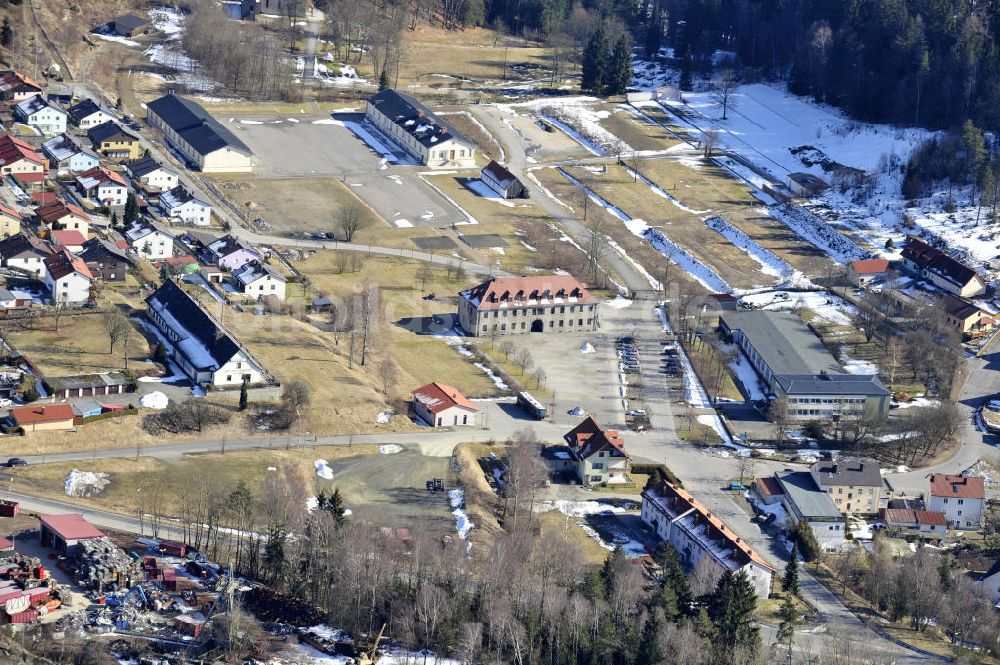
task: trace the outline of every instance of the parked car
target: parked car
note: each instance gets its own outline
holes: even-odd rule
[[[4,464],[4,466],[9,468],[14,467],[27,466],[28,463],[23,459],[18,457],[14,457],[8,459]]]
[[[14,403],[11,399],[4,398],[0,398],[0,409],[3,409],[12,407]]]

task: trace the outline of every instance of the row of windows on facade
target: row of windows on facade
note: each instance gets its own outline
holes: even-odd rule
[[[796,409],[791,412],[796,415],[811,416],[822,416],[831,417],[836,414],[830,409],[823,410],[819,409]]]
[[[789,398],[789,403],[808,404],[840,404],[842,403],[847,404],[864,403],[864,398],[819,398],[813,397],[811,398],[804,397],[800,398]]]
[[[461,425],[468,425],[468,415],[462,415],[461,420]],[[459,416],[455,415],[453,417],[453,425],[459,425]],[[438,416],[437,421],[437,426],[443,426],[443,417]]]
[[[551,308],[534,308],[493,310],[493,318],[506,318],[509,312],[511,317],[517,317],[521,311],[521,316],[543,315],[547,313],[556,313],[556,307]],[[594,306],[574,305],[569,306],[569,313],[575,313],[578,306],[580,312],[594,310]],[[560,306],[557,313],[566,313],[566,306]],[[485,319],[489,317],[489,311],[485,311],[483,315]]]
[[[860,497],[864,492],[864,488],[860,488],[856,491]],[[843,495],[844,491],[843,487],[837,488],[838,494]],[[874,488],[868,488],[868,494],[873,496],[874,492]],[[849,493],[848,497],[849,499],[853,495],[854,489],[853,487],[850,487],[851,493]],[[831,488],[827,491],[831,494],[835,493],[834,492],[834,488]]]
[[[527,294],[522,290],[517,291],[512,298],[509,291],[503,292],[499,297],[494,293],[489,293],[488,302],[519,302],[529,300],[548,299],[552,296],[552,292],[548,289],[543,290],[534,290]],[[582,296],[580,288],[573,288],[568,292],[568,297],[575,298]],[[560,298],[567,297],[567,293],[565,289],[559,289],[555,294],[555,298]],[[596,305],[591,305],[588,307],[592,310]]]
[[[502,324],[493,324],[493,330],[507,331],[507,324]],[[520,330],[527,330],[526,322],[520,322]],[[584,319],[577,319],[577,325],[584,326]],[[511,330],[517,330],[517,323],[511,323]],[[487,331],[489,327],[488,325],[482,325],[482,331]],[[586,319],[586,325],[592,325],[592,319]],[[569,318],[569,326],[574,326],[574,320]],[[564,320],[559,320],[559,327],[564,327]],[[549,328],[553,328],[555,321],[549,321]]]

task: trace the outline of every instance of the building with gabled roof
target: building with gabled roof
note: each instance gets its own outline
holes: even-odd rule
[[[35,151],[33,147],[19,138],[9,135],[2,135],[0,139],[0,174],[4,175],[25,174],[38,174],[43,175],[46,168],[46,161]]]
[[[909,237],[901,254],[903,267],[909,272],[917,276],[928,280],[942,290],[966,298],[983,294],[986,290],[986,282],[977,271],[942,251],[933,247],[916,237]]]
[[[767,598],[771,590],[771,583],[775,569],[743,539],[734,533],[725,523],[685,490],[666,481],[661,481],[654,486],[642,492],[641,519],[652,528],[659,538],[671,544],[678,553],[683,565],[692,570],[705,559],[719,577],[726,572],[744,572],[754,588],[758,598]]]
[[[604,486],[611,485],[630,486],[632,482],[629,476],[631,458],[625,450],[624,441],[619,432],[603,427],[592,416],[588,416],[564,436],[571,455],[576,464],[577,481],[584,486]]]
[[[72,123],[81,129],[88,130],[99,125],[116,120],[115,114],[103,108],[92,99],[87,98],[68,108],[67,112]]]
[[[73,230],[78,231],[84,235],[89,235],[90,217],[84,210],[75,204],[58,200],[53,203],[41,206],[34,211],[39,224],[52,229]]]
[[[146,31],[150,23],[149,19],[132,14],[126,14],[113,19],[106,24],[107,28],[115,34],[124,37],[132,37]]]
[[[977,531],[981,528],[982,513],[986,498],[985,482],[982,476],[951,475],[935,473],[930,475],[929,480],[930,499],[929,510],[943,513],[950,527],[956,529]]]
[[[997,325],[997,318],[974,304],[948,293],[941,300],[940,304],[945,316],[945,323],[959,333],[967,338],[993,330]]]
[[[847,273],[848,280],[853,284],[857,286],[863,286],[887,275],[889,271],[890,265],[888,259],[865,259],[852,261],[848,264]]]
[[[36,279],[40,279],[44,272],[44,260],[54,253],[45,242],[33,234],[22,232],[0,240],[0,259],[5,267],[16,270]]]
[[[4,101],[17,103],[23,100],[42,93],[43,89],[42,85],[30,78],[20,73],[13,70],[4,70],[0,72],[0,100]]]
[[[247,247],[239,240],[231,235],[226,235],[210,243],[206,248],[210,258],[211,262],[223,268],[233,271],[252,261],[261,261],[261,255],[257,250]]]
[[[0,239],[9,237],[20,232],[22,218],[19,212],[2,201],[0,201]]]
[[[287,280],[272,267],[257,261],[251,261],[233,271],[232,280],[235,287],[241,292],[248,296],[256,298],[259,302],[265,298],[272,297],[279,301],[284,301]]]
[[[66,403],[58,403],[56,404],[38,404],[12,408],[11,417],[16,425],[23,428],[26,432],[73,429],[74,414],[71,405]]]
[[[879,466],[875,460],[843,457],[836,460],[820,460],[810,465],[810,473],[819,488],[828,494],[840,511],[847,515],[874,515],[886,508],[893,489],[886,479],[882,477]]]
[[[63,133],[48,140],[42,144],[42,153],[49,161],[50,167],[59,172],[66,172],[79,173],[100,165],[100,158],[92,152],[80,146],[69,136]]]
[[[48,546],[55,550],[71,555],[75,553],[76,548],[80,541],[105,537],[103,533],[87,521],[81,514],[44,515],[40,517],[40,541],[43,546]]]
[[[253,154],[249,147],[195,102],[171,92],[164,96],[149,103],[147,107],[147,122],[162,131],[168,143],[174,147],[196,168],[204,172],[229,173],[250,173],[253,167]]]
[[[148,155],[127,163],[126,167],[133,180],[149,187],[154,187],[162,191],[171,190],[179,184],[179,176],[176,171],[159,163],[154,157]]]
[[[85,262],[94,278],[102,282],[123,282],[128,271],[132,264],[132,260],[124,249],[120,248],[113,242],[100,238],[92,238],[84,243],[82,250],[79,254],[79,258]]]
[[[125,238],[130,249],[141,257],[145,257],[152,261],[167,258],[173,256],[174,238],[161,225],[152,222],[135,225],[125,233]]]
[[[220,387],[274,383],[260,363],[218,322],[195,300],[174,281],[168,279],[151,295],[146,299],[148,319],[155,325],[170,345],[173,359],[184,373],[196,384]]]
[[[107,157],[114,159],[131,160],[137,159],[143,154],[143,148],[138,136],[123,128],[116,121],[107,121],[89,129],[87,133],[88,138],[91,142],[93,149]]]
[[[91,301],[93,295],[91,289],[93,277],[85,262],[64,249],[43,259],[44,270],[42,280],[50,292],[52,305],[63,307],[79,307]]]
[[[432,168],[475,168],[474,144],[456,130],[448,123],[411,96],[388,87],[367,99],[365,119],[381,132],[392,140],[394,144],[422,164]]]
[[[13,118],[35,129],[45,136],[66,132],[67,118],[66,112],[46,100],[42,95],[38,94],[20,101],[12,110]]]
[[[481,181],[504,199],[526,198],[527,190],[521,181],[505,167],[496,161],[492,159],[489,164],[481,170]]]
[[[211,221],[212,208],[210,204],[194,196],[184,187],[179,185],[161,194],[158,205],[165,216],[189,224],[200,226],[208,226]]]
[[[804,523],[809,526],[822,550],[829,552],[840,551],[846,536],[846,517],[833,501],[829,492],[818,485],[812,474],[803,471],[775,473],[774,477],[781,488],[781,501],[789,520],[788,528]]]
[[[77,187],[81,194],[105,206],[124,206],[127,200],[129,188],[123,176],[102,166],[80,173],[75,179]]]
[[[413,399],[413,408],[415,415],[428,424],[434,427],[463,426],[478,426],[480,411],[459,391],[455,388],[438,382],[433,382],[412,391]]]
[[[82,250],[87,238],[77,230],[55,230],[50,233],[50,240],[54,248],[58,251],[64,249],[69,252],[75,254]]]
[[[493,278],[459,294],[459,323],[468,336],[502,336],[535,332],[588,332],[598,329],[598,299],[592,295],[584,284],[571,275],[550,275],[525,277]]]
[[[941,512],[910,509],[896,509],[890,508],[885,510],[885,524],[891,528],[913,531],[923,535],[929,535],[940,538],[947,534],[947,520]]]

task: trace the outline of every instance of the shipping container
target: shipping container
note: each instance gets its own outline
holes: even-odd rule
[[[38,619],[39,615],[38,610],[31,609],[9,616],[9,622],[12,624],[25,624],[30,623]]]
[[[29,594],[31,604],[36,605],[44,602],[48,600],[51,594],[51,590],[47,587],[41,587],[37,589],[31,590]]]
[[[177,589],[176,572],[174,568],[164,568],[162,571],[162,580],[165,589],[169,591],[176,591]]]
[[[162,552],[174,556],[182,557],[186,555],[187,551],[187,545],[181,542],[166,540],[162,540],[158,549]]]
[[[0,517],[16,517],[19,513],[19,503],[15,501],[4,500],[0,500]]]

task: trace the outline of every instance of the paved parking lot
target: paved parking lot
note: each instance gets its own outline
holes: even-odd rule
[[[386,220],[397,227],[422,226],[441,228],[467,221],[467,217],[418,175],[425,167],[387,164],[380,153],[375,151],[342,123],[360,121],[360,114],[340,114],[336,118],[308,116],[296,118],[218,118],[254,151],[259,163],[254,172],[261,178],[287,178],[311,176],[331,176],[339,178]]]

